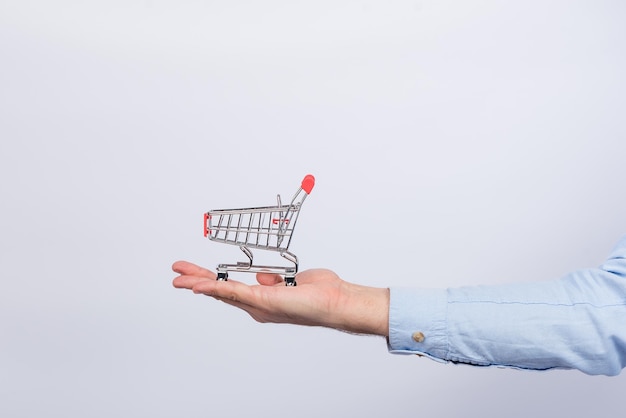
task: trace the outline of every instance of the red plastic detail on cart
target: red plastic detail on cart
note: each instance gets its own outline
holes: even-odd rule
[[[208,220],[210,217],[208,213],[205,213],[204,216],[204,237],[207,237],[209,233],[208,224]]]
[[[280,222],[287,223],[287,224],[289,223],[289,219],[287,219],[273,218],[272,221],[273,224],[276,225]]]
[[[306,175],[302,181],[301,188],[308,194],[310,194],[313,188],[315,183],[315,179],[313,175],[309,174],[307,175]]]

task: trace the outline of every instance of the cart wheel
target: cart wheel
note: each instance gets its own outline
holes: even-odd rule
[[[227,281],[228,279],[228,273],[226,272],[218,272],[217,275],[217,280],[220,281]]]
[[[297,284],[295,280],[295,277],[285,277],[285,285],[288,286],[296,286]]]

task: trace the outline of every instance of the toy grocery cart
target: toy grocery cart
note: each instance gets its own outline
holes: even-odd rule
[[[219,264],[217,268],[218,280],[228,280],[228,271],[245,272],[263,272],[276,273],[284,276],[286,286],[296,286],[295,276],[298,270],[298,260],[295,254],[288,251],[294,229],[303,203],[314,187],[315,179],[311,174],[305,176],[299,188],[288,205],[282,205],[280,195],[277,196],[277,205],[273,206],[231,209],[212,210],[204,214],[204,236],[213,241],[240,246],[241,251],[248,257],[248,262],[238,262],[234,264]],[[254,265],[251,248],[276,251],[287,260],[293,263],[293,267],[270,266]]]

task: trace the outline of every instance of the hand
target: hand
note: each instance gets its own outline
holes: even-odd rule
[[[329,327],[349,332],[388,336],[389,289],[368,287],[349,283],[340,279],[333,271],[322,269],[305,270],[296,275],[297,287],[286,286],[280,275],[268,273],[256,273],[258,285],[250,285],[230,279],[226,281],[217,281],[214,272],[185,261],[178,261],[172,265],[173,272],[181,274],[173,280],[174,287],[189,289],[196,293],[204,294],[246,311],[255,320],[262,323],[288,323],[302,325]]]

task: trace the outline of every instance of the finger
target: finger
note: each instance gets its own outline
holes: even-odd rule
[[[215,280],[216,274],[209,270],[189,262],[183,261],[176,261],[172,266],[173,271],[182,275],[197,276],[210,278]]]
[[[256,278],[258,283],[262,285],[269,286],[275,285],[281,283],[283,283],[283,279],[280,275],[273,273],[267,273],[259,272],[261,273],[257,273]]]
[[[247,304],[253,304],[254,296],[250,286],[243,283],[232,280],[225,281],[209,280],[202,280],[196,282],[192,287],[193,293],[200,293],[217,298],[223,299],[227,299],[231,301],[241,302]]]
[[[182,275],[177,277],[173,280],[173,287],[179,288],[192,289],[194,285],[200,282],[213,280],[215,279],[210,279],[205,277],[193,276]]]

